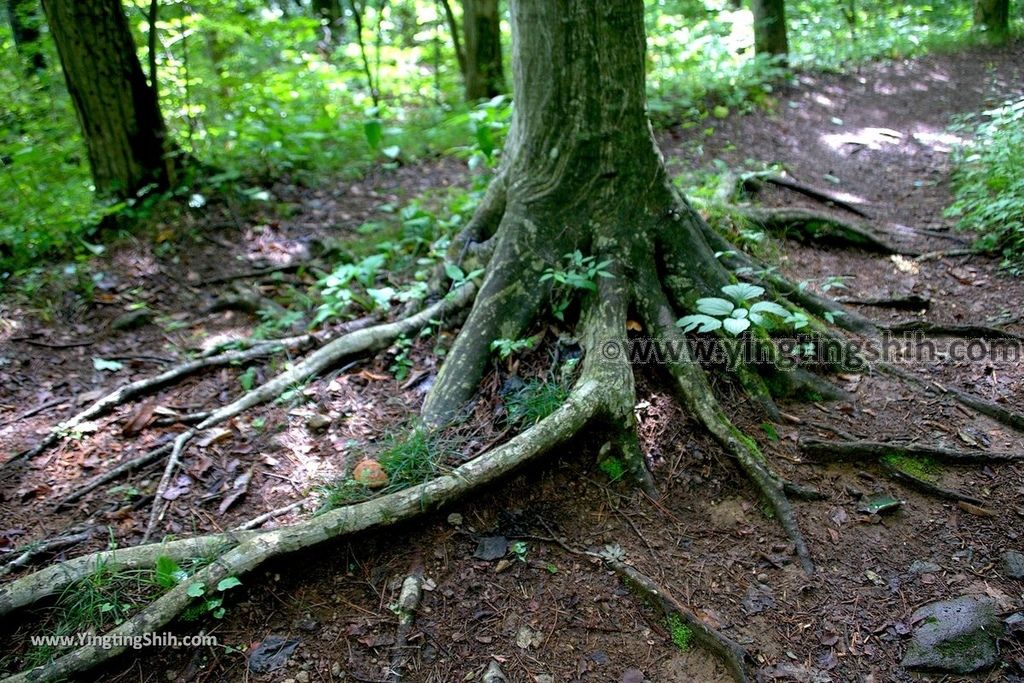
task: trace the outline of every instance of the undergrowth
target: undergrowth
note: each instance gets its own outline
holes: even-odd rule
[[[953,176],[955,199],[946,215],[958,217],[960,229],[976,232],[979,236],[977,247],[999,253],[1002,258],[1002,266],[1016,275],[1024,275],[1024,165],[1021,161],[1024,157],[1024,97],[1005,101],[1001,106],[964,119],[955,128],[966,136],[970,139],[959,148],[954,158],[956,166]]]

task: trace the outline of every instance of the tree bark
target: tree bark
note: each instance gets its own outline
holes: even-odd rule
[[[993,44],[1001,44],[1006,42],[1009,37],[1009,0],[976,0],[974,12],[974,26],[976,31],[981,31],[986,42]]]
[[[511,4],[514,88],[516,108],[499,173],[471,226],[482,240],[494,235],[494,252],[474,307],[426,400],[423,411],[427,422],[445,422],[474,392],[490,355],[490,340],[519,338],[540,312],[549,292],[540,279],[546,269],[558,266],[565,254],[579,248],[584,253],[613,255],[632,277],[644,268],[655,269],[654,242],[670,233],[686,245],[687,263],[679,268],[708,274],[714,284],[728,280],[691,221],[674,221],[679,200],[671,187],[646,116],[645,73],[645,41],[642,0],[605,0],[595,3],[572,0],[514,0]]]
[[[784,58],[788,53],[788,42],[785,15],[785,0],[751,0],[751,7],[753,15],[755,40],[755,53],[771,56],[780,56]]]
[[[16,49],[26,63],[26,69],[28,73],[37,73],[43,71],[46,67],[46,60],[39,42],[42,19],[38,8],[33,0],[7,0],[8,17]]]
[[[463,0],[463,20],[465,44],[464,74],[466,98],[471,101],[493,97],[501,93],[504,89],[499,6],[498,0]]]
[[[150,187],[161,189],[169,187],[173,180],[173,164],[167,153],[167,133],[154,90],[148,84],[137,55],[136,47],[119,0],[43,0],[43,6],[60,58],[68,88],[77,112],[87,149],[97,194],[102,197],[129,198]]]

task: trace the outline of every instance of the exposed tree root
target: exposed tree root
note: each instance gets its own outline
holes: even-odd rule
[[[908,295],[910,296],[887,298],[853,299],[849,298],[837,298],[836,301],[843,304],[862,306],[866,306],[895,309],[900,310],[921,311],[930,309],[931,303],[929,299],[915,295]]]
[[[171,368],[156,376],[136,381],[121,387],[97,400],[86,409],[59,424],[39,443],[7,460],[5,466],[17,461],[30,459],[40,454],[84,422],[100,417],[116,407],[204,369],[232,364],[243,363],[274,354],[284,350],[301,348],[312,340],[312,334],[262,342],[247,349],[224,352],[216,349],[196,359]]]
[[[371,352],[385,348],[400,336],[419,330],[431,321],[469,304],[475,293],[475,285],[465,284],[440,301],[414,315],[392,322],[351,332],[328,343],[264,384],[248,392],[228,405],[216,410],[196,426],[178,435],[173,444],[167,464],[156,491],[156,496],[144,537],[148,541],[166,508],[162,504],[163,495],[180,463],[182,454],[189,441],[200,432],[220,424],[255,406],[277,398],[291,387],[319,374],[343,359],[358,353]]]
[[[730,205],[725,208],[769,232],[786,237],[793,237],[803,242],[835,246],[852,247],[888,255],[896,254],[909,255],[917,255],[915,253],[895,246],[862,227],[827,214],[802,208],[774,208],[739,205]]]
[[[661,289],[651,282],[644,282],[651,289],[640,298],[644,305],[643,315],[648,329],[655,330],[662,340],[676,344],[680,352],[680,361],[669,363],[669,370],[676,382],[680,397],[686,407],[704,426],[729,455],[735,459],[764,497],[793,543],[800,563],[805,572],[813,573],[813,562],[784,489],[784,482],[769,468],[755,442],[735,427],[716,400],[705,373],[689,354],[684,337],[675,325],[675,317]]]
[[[915,475],[883,459],[878,462],[890,477],[924,493],[940,499],[969,503],[979,506],[985,505],[983,500],[958,491],[944,488],[931,481]]]
[[[942,385],[934,381],[929,382],[922,379],[914,374],[894,365],[886,363],[879,363],[876,367],[881,371],[899,378],[907,382],[926,390],[937,390],[950,396],[958,402],[967,407],[998,422],[1014,429],[1019,432],[1024,433],[1024,414],[1007,409],[994,402],[985,400],[954,388]]]
[[[957,325],[919,321],[910,321],[886,326],[887,330],[891,332],[919,332],[933,336],[946,336],[992,340],[1013,340],[1024,343],[1024,336],[993,327],[978,325]]]
[[[637,569],[613,557],[600,555],[604,562],[618,574],[628,584],[642,593],[649,602],[669,620],[674,617],[690,629],[697,644],[715,656],[724,663],[737,683],[746,683],[754,680],[749,658],[745,650],[737,643],[714,629],[696,615],[673,598],[670,593]]]
[[[404,579],[400,592],[396,610],[398,618],[398,622],[387,679],[388,683],[400,683],[410,660],[408,640],[414,623],[416,611],[419,606],[422,594],[423,578],[423,568],[417,560],[411,574]]]
[[[87,556],[31,574],[0,588],[0,615],[31,603],[61,590],[95,570],[99,561],[112,568],[152,566],[161,554],[177,559],[214,556],[215,560],[192,576],[188,582],[179,584],[111,632],[112,636],[124,638],[152,632],[168,623],[191,603],[186,584],[200,582],[210,587],[226,577],[246,573],[271,558],[344,535],[399,522],[455,500],[473,488],[486,485],[577,434],[591,420],[607,411],[606,373],[598,363],[590,361],[566,402],[548,417],[506,443],[430,481],[397,492],[338,509],[287,527],[267,532],[241,532],[160,544],[152,544]],[[106,649],[86,645],[46,665],[5,679],[5,683],[57,680],[123,653],[125,647]],[[596,328],[591,338],[600,333]]]
[[[94,534],[94,530],[90,528],[84,530],[65,534],[34,543],[12,553],[13,557],[6,559],[0,570],[0,577],[27,566],[38,556],[90,540]]]
[[[170,442],[150,450],[142,455],[127,461],[113,468],[94,477],[77,489],[56,503],[56,508],[60,509],[80,499],[97,488],[156,461],[168,455],[173,448],[174,443]]]
[[[880,459],[892,455],[914,458],[926,458],[949,465],[962,466],[973,466],[981,464],[994,463],[1019,462],[1024,461],[1024,453],[1000,453],[987,450],[983,451],[970,451],[912,444],[899,444],[870,441],[839,441],[808,438],[800,441],[802,452],[806,455],[820,461],[834,462],[843,461],[856,462]]]
[[[828,205],[837,207],[866,219],[872,218],[866,211],[828,191],[812,187],[783,176],[771,175],[767,176],[757,176],[755,180],[761,180],[770,184],[789,189]],[[745,183],[746,188],[751,183]]]

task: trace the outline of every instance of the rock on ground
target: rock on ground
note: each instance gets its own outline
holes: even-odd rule
[[[995,601],[989,597],[963,596],[955,599],[928,604],[915,611],[911,618],[916,627],[902,663],[905,668],[921,670],[960,673],[968,673],[990,667],[998,661],[996,642],[1002,631]]]

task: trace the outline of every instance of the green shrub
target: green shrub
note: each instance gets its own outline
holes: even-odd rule
[[[947,215],[959,217],[959,228],[979,233],[978,247],[987,250],[998,251],[1003,258],[1002,265],[1017,275],[1024,274],[1024,152],[1024,98],[1006,101],[1002,106],[963,120],[957,129],[970,135],[972,139],[961,147],[955,155],[956,168],[953,175],[955,201],[947,211]]]

